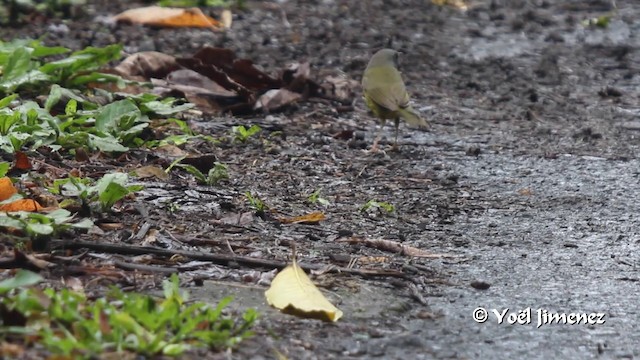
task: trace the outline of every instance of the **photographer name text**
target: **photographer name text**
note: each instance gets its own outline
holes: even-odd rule
[[[564,325],[597,325],[606,323],[606,313],[583,313],[573,312],[569,313],[559,312],[555,312],[544,309],[537,309],[527,308],[515,311],[508,308],[500,309],[488,309],[480,307],[473,310],[473,320],[479,323],[484,323],[491,318],[495,319],[498,324],[521,325],[525,325],[532,324],[535,319],[537,328],[547,325],[561,324]]]

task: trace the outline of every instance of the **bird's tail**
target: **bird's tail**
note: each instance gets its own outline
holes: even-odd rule
[[[421,128],[427,128],[428,124],[426,120],[420,117],[417,111],[410,107],[406,107],[408,108],[403,108],[399,109],[400,116],[410,125],[415,126]]]

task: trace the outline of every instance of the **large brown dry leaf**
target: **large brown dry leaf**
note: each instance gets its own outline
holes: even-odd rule
[[[263,111],[268,112],[279,109],[296,101],[302,98],[301,94],[284,89],[273,89],[268,91],[258,98],[255,105],[254,104],[254,109]]]
[[[18,151],[15,154],[15,159],[14,163],[13,168],[19,170],[27,170],[32,169],[32,165],[31,162],[28,157],[24,152]]]
[[[324,96],[325,90],[317,83],[310,79],[311,68],[309,62],[304,62],[302,63],[294,63],[289,65],[282,73],[282,81],[286,89],[302,94],[304,98],[319,96]]]
[[[359,90],[360,85],[359,82],[344,75],[329,75],[324,79],[324,83],[322,85],[328,87],[328,92],[332,94],[337,98],[343,100],[353,99],[356,95],[355,94],[356,90]]]
[[[235,114],[251,113],[256,96],[255,92],[267,88],[273,88],[279,85],[277,80],[270,77],[252,66],[250,60],[236,59],[232,50],[217,48],[205,47],[190,58],[183,58],[177,59],[178,63],[186,68],[194,71],[213,81],[217,85],[207,90],[218,92],[213,94],[199,93],[196,103],[210,102],[210,103],[203,111],[210,109],[217,109],[221,112],[229,111]],[[187,98],[191,101],[194,97],[193,91]],[[226,92],[221,94],[220,89]],[[236,95],[231,97],[227,96],[232,94]]]
[[[214,66],[223,71],[230,79],[246,88],[250,90],[261,90],[271,87],[275,88],[282,85],[281,81],[272,77],[255,67],[252,61],[248,59],[237,58],[232,50],[222,48],[204,47],[195,54],[192,59],[197,59],[204,65],[209,65]]]
[[[178,70],[180,67],[173,56],[158,52],[152,51],[142,52],[131,55],[126,58],[118,65],[114,69],[116,73],[131,80],[138,79],[142,81],[153,78],[163,78],[172,72]]]
[[[134,170],[135,173],[138,178],[145,178],[154,177],[161,180],[165,180],[169,178],[169,175],[160,167],[152,165],[143,166],[138,168]]]
[[[232,51],[228,49],[208,47],[204,47],[190,58],[181,58],[177,59],[178,63],[187,68],[195,71],[210,79],[223,88],[238,95],[238,101],[234,104],[229,104],[219,103],[219,107],[236,113],[247,112],[247,105],[250,111],[253,106],[258,92],[281,87],[281,82],[277,79],[273,78],[258,69],[254,67],[252,62],[247,59],[238,59]],[[245,105],[240,107],[236,105]]]
[[[161,157],[166,157],[175,159],[176,158],[188,155],[189,154],[175,145],[169,144],[165,145],[163,145],[156,148],[155,149],[155,154]]]
[[[141,8],[131,9],[114,16],[115,22],[122,22],[147,25],[165,27],[195,27],[210,28],[214,30],[218,30],[224,28],[224,24],[206,15],[198,8],[168,8],[156,6],[150,6]]]
[[[332,79],[327,80],[322,86],[310,79],[311,68],[309,62],[295,63],[288,66],[275,77],[268,74],[257,67],[248,59],[237,58],[232,50],[223,48],[203,47],[191,57],[177,58],[155,52],[145,52],[132,55],[111,71],[131,80],[150,81],[153,85],[153,93],[163,96],[183,97],[197,106],[200,111],[209,114],[217,114],[229,112],[235,115],[242,115],[279,110],[295,102],[305,100],[311,97],[322,97],[344,103],[346,96],[353,95],[353,81],[340,81]],[[140,92],[134,86],[125,91]]]
[[[182,69],[173,72],[167,76],[167,82],[175,88],[179,89],[181,88],[176,86],[182,86],[185,88],[191,88],[191,91],[196,92],[214,97],[225,97],[234,98],[238,94],[234,91],[228,90],[214,81],[192,70],[186,69]]]
[[[172,96],[177,92],[191,103],[195,104],[199,110],[208,113],[218,113],[223,112],[228,104],[233,104],[243,100],[235,91],[228,90],[214,81],[203,75],[192,70],[186,69],[180,69],[169,74],[165,80],[159,79],[150,79],[154,87],[154,93],[164,96]]]
[[[292,91],[301,92],[305,91],[305,85],[310,75],[310,62],[305,62],[301,63],[297,63],[289,64],[283,72],[282,79],[287,84],[287,88]]]

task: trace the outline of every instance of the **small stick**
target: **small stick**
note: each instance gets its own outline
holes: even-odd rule
[[[151,254],[161,256],[170,257],[178,255],[194,260],[209,261],[216,264],[227,266],[231,263],[241,264],[250,267],[256,267],[275,268],[282,269],[288,266],[288,262],[234,255],[196,252],[181,250],[170,250],[157,248],[153,247],[122,245],[106,243],[98,243],[86,241],[75,241],[53,240],[51,243],[52,250],[78,249],[86,249],[108,253],[113,253],[129,255],[140,255]],[[338,273],[344,273],[366,277],[385,277],[408,278],[409,275],[401,271],[394,270],[362,269],[352,269],[340,267],[334,267],[329,272]],[[299,263],[299,266],[307,271],[324,269],[324,265],[306,264]]]
[[[131,263],[117,260],[115,260],[114,265],[119,268],[126,270],[136,270],[145,272],[156,273],[161,273],[170,274],[177,273],[180,271],[174,268],[154,266],[148,265]]]

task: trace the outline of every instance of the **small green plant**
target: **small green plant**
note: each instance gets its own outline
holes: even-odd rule
[[[12,228],[22,230],[31,238],[40,238],[50,236],[72,228],[79,229],[88,229],[92,227],[94,223],[89,219],[85,218],[75,222],[75,218],[67,209],[57,209],[52,211],[44,213],[27,212],[22,211],[7,213],[0,213],[0,228]]]
[[[128,179],[128,175],[124,173],[115,173],[106,174],[92,185],[90,179],[80,179],[72,177],[55,180],[53,186],[48,189],[52,194],[58,194],[75,197],[79,199],[83,207],[90,208],[92,203],[98,203],[101,211],[109,211],[113,206],[117,202],[130,194],[143,188],[141,185],[127,185]],[[69,204],[65,203],[60,206]]]
[[[218,162],[214,162],[214,167],[209,170],[207,178],[207,184],[212,185],[217,184],[219,181],[228,179],[229,178],[227,165]]]
[[[22,269],[17,271],[16,275],[14,277],[4,280],[0,282],[0,296],[4,295],[12,290],[37,284],[44,279],[39,275],[30,271],[22,270]],[[1,317],[0,321],[4,321]]]
[[[30,239],[45,238],[72,229],[89,229],[93,226],[93,222],[88,218],[79,219],[73,215],[68,210],[60,208],[55,210],[43,212],[13,211],[15,212],[0,212],[0,229],[11,228],[19,230],[26,234]],[[9,169],[9,163],[3,162],[0,165],[0,177],[3,177]],[[0,204],[9,203],[22,198],[21,194],[15,194]]]
[[[382,209],[386,211],[388,213],[394,212],[395,211],[395,207],[391,204],[386,202],[381,202],[374,200],[369,200],[368,202],[360,207],[360,211],[365,212],[372,208],[375,209]]]
[[[7,162],[0,162],[0,177],[4,177],[7,173],[11,167],[11,164]]]
[[[603,29],[609,27],[611,21],[618,13],[618,9],[614,0],[611,1],[613,8],[611,11],[600,16],[583,20],[581,23],[584,27],[593,28],[601,28]]]
[[[269,208],[257,195],[253,195],[250,191],[245,192],[245,196],[249,202],[250,207],[256,211],[256,213],[259,213],[264,214]]]
[[[87,89],[88,83],[116,82],[118,86],[123,86],[128,82],[116,76],[98,72],[100,68],[121,56],[121,45],[115,45],[99,48],[90,47],[71,53],[69,49],[61,47],[47,47],[34,40],[15,40],[11,42],[0,42],[0,95],[6,95],[0,101],[0,151],[13,152],[26,148],[34,150],[45,145],[54,151],[68,150],[83,147],[91,151],[114,152],[126,152],[130,147],[157,146],[163,140],[141,139],[143,132],[151,123],[151,119],[164,118],[191,108],[195,105],[174,98],[164,98],[151,94],[126,95],[124,99],[113,101],[114,95],[99,89]],[[186,142],[194,136],[185,122],[174,120],[182,134],[178,134],[166,142]],[[15,92],[24,93],[49,93],[43,106],[35,101],[24,100]],[[93,93],[112,102],[104,106],[93,101]],[[55,55],[55,60],[48,60]]]
[[[145,94],[133,95],[128,98],[136,101],[136,103],[140,104],[140,108],[143,113],[147,115],[167,116],[172,115],[194,108],[194,104],[186,102],[183,100],[170,97],[160,99],[157,95],[146,93]],[[193,135],[193,134],[187,123],[177,119],[168,119],[178,125],[185,134]]]
[[[219,162],[214,162],[213,167],[210,168],[206,176],[197,168],[195,166],[187,164],[181,164],[180,162],[186,158],[182,157],[176,160],[164,171],[169,173],[173,167],[179,167],[185,169],[189,173],[193,175],[198,183],[207,185],[212,186],[217,185],[220,181],[225,180],[229,178],[227,165]]]
[[[173,201],[168,201],[164,203],[164,205],[165,209],[172,215],[176,214],[180,209],[180,205],[176,203]]]
[[[66,289],[58,290],[49,288],[44,290],[24,288],[42,281],[39,275],[26,271],[19,271],[14,278],[0,282],[0,314],[10,312],[18,314],[24,318],[24,326],[8,326],[3,323],[4,319],[0,316],[0,341],[9,334],[34,339],[43,345],[48,352],[70,358],[89,359],[110,352],[133,352],[145,357],[168,356],[178,356],[191,349],[206,347],[221,350],[233,347],[252,335],[251,329],[257,318],[257,311],[248,309],[240,318],[222,317],[222,310],[232,301],[230,297],[225,298],[214,308],[202,302],[187,303],[188,293],[180,291],[178,277],[174,274],[170,279],[163,282],[164,298],[157,299],[147,295],[123,292],[114,287],[106,297],[91,301],[83,294]]]
[[[98,105],[83,102],[84,110],[79,110],[80,104],[77,99],[70,99],[66,105],[64,114],[52,116],[49,111],[59,100],[59,93],[64,91],[57,86],[53,86],[44,109],[32,101],[27,101],[13,109],[0,109],[0,150],[11,152],[27,147],[34,149],[44,146],[48,146],[54,150],[67,149],[74,149],[78,147],[87,147],[91,150],[99,150],[105,152],[123,152],[128,150],[128,146],[135,146],[143,142],[137,140],[137,136],[148,126],[149,120],[141,111],[134,101],[129,99],[114,102],[105,106],[94,108]]]
[[[91,82],[118,81],[122,82],[122,78],[112,75],[95,72],[109,62],[120,58],[122,45],[112,45],[102,48],[89,47],[85,49],[74,52],[69,56],[59,60],[46,62],[46,58],[55,55],[62,55],[71,51],[62,47],[47,47],[42,45],[36,40],[15,40],[11,42],[0,42],[0,67],[4,68],[0,81],[0,93],[10,94],[23,87],[35,88],[59,83],[62,87],[73,87],[82,86]]]
[[[612,14],[607,14],[594,18],[590,18],[582,21],[581,24],[585,27],[606,28],[609,26],[612,16]]]
[[[201,139],[208,142],[212,144],[216,144],[221,141],[209,135],[201,134],[194,134],[192,130],[187,127],[183,130],[183,126],[179,126],[181,131],[185,133],[179,134],[169,135],[162,139],[158,140],[150,140],[145,142],[144,145],[148,148],[153,148],[167,145],[171,145],[180,146],[194,140]],[[173,119],[167,119],[170,121],[178,123],[185,123],[179,120]]]
[[[231,132],[236,142],[246,142],[248,139],[257,134],[262,130],[259,125],[254,125],[247,129],[244,125],[235,126],[231,128]]]
[[[331,203],[326,199],[320,196],[321,190],[317,188],[312,194],[308,196],[307,201],[312,204],[316,204],[317,203],[324,206],[329,206]]]
[[[160,140],[149,140],[144,143],[145,147],[152,148],[162,146],[170,144],[178,146],[182,145],[188,142],[193,139],[200,138],[208,138],[204,135],[196,135],[190,127],[186,121],[181,120],[173,118],[168,118],[164,123],[167,125],[175,125],[181,133],[178,134],[170,135]]]

